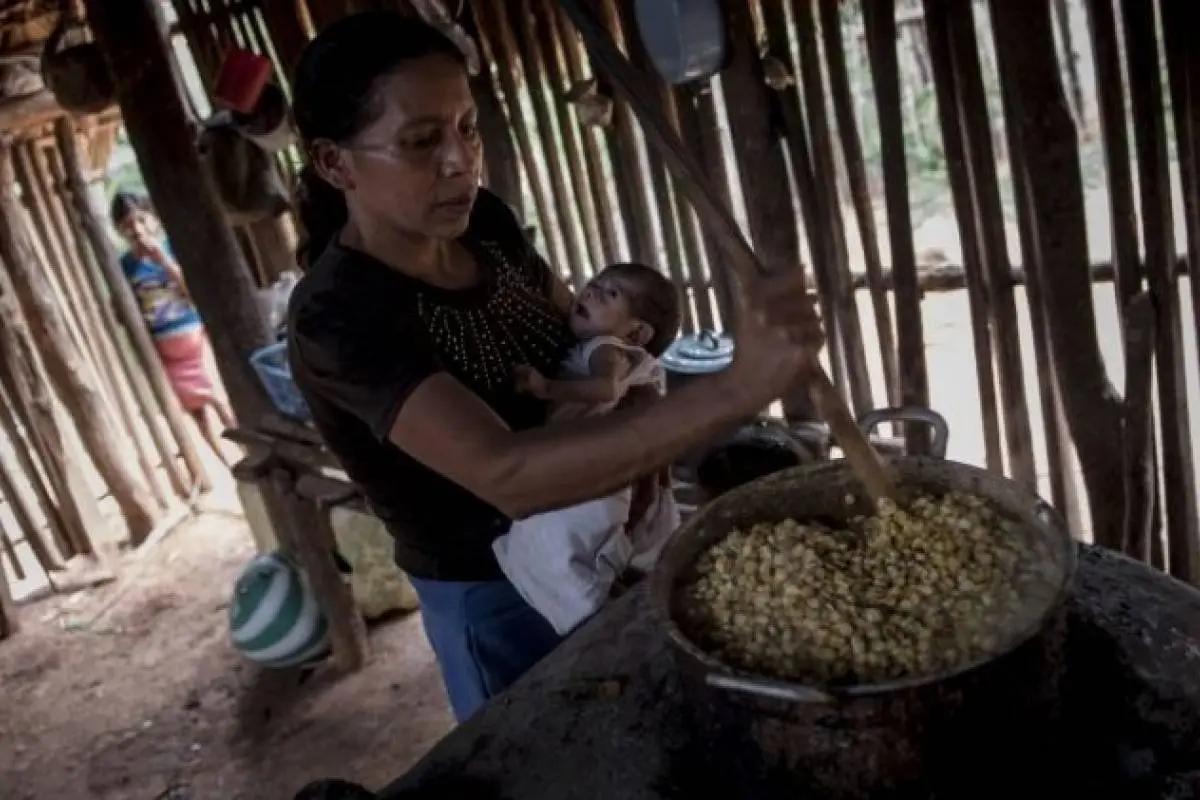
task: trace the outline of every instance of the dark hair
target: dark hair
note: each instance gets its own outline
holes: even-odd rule
[[[136,211],[153,213],[153,207],[148,197],[138,193],[127,191],[118,191],[112,199],[110,206],[110,220],[114,228],[119,228],[123,221]]]
[[[634,286],[635,290],[630,297],[631,312],[635,317],[653,328],[653,337],[644,347],[654,357],[661,356],[678,334],[682,321],[682,299],[680,293],[670,279],[652,267],[637,263],[615,263],[604,268],[600,274],[613,276]]]
[[[447,36],[418,18],[393,11],[375,11],[344,16],[322,30],[303,50],[293,75],[293,119],[306,149],[318,138],[344,143],[374,121],[381,110],[375,92],[378,80],[406,62],[434,54],[446,55],[465,65],[465,55]],[[312,261],[323,252],[347,221],[348,212],[343,194],[322,179],[309,160],[300,172],[297,205],[307,237],[296,254],[302,266],[307,255]]]

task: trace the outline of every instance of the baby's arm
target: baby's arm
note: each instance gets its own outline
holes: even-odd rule
[[[619,348],[611,345],[601,345],[591,356],[589,362],[589,377],[574,379],[543,379],[533,381],[528,384],[531,391],[542,399],[557,403],[577,402],[602,404],[620,401],[626,389],[625,380],[629,374],[632,364],[630,356]]]

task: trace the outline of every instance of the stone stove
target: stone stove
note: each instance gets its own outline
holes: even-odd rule
[[[658,800],[713,795],[767,800],[798,795],[773,777],[738,770],[735,761],[715,755],[712,741],[697,741],[669,653],[648,612],[644,585],[611,605],[509,691],[439,743],[414,769],[378,795],[389,800],[428,797],[530,800]],[[1028,797],[1200,798],[1200,593],[1140,564],[1097,548],[1083,547],[1069,610],[1061,726],[1037,732],[1048,742],[1044,764],[1009,764],[1003,775],[980,775],[970,794],[974,799],[1019,791]],[[921,796],[962,796],[927,792]]]

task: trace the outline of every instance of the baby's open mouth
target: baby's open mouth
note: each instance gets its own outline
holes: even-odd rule
[[[590,313],[585,305],[581,302],[576,304],[574,310],[576,315],[584,319],[590,319]]]

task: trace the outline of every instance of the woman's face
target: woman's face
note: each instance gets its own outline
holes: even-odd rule
[[[121,221],[117,228],[118,233],[124,238],[130,248],[136,251],[144,251],[149,246],[156,242],[160,229],[157,218],[146,210],[135,208],[128,213]]]
[[[408,233],[440,238],[456,238],[465,232],[481,176],[482,145],[477,127],[476,110],[464,67],[446,55],[431,55],[406,63],[396,71],[379,79],[375,90],[378,117],[351,141],[315,154],[326,179],[346,193],[348,204],[362,225],[364,216]]]

